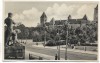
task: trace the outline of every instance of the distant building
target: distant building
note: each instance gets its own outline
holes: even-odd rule
[[[66,20],[55,20],[53,17],[50,22],[47,22],[47,17],[44,11],[42,15],[40,18],[40,22],[41,26],[44,26],[45,25],[49,28],[55,28],[59,27],[59,28],[63,26],[66,22],[69,22],[70,26],[74,28],[80,27],[81,26],[85,26],[88,21],[86,14],[82,17],[84,18],[78,19],[72,19],[71,15],[70,14]]]
[[[88,20],[86,14],[82,17],[84,18],[76,19],[72,19],[71,15],[68,16],[68,23],[69,23],[71,27],[75,28],[85,26],[88,22]]]
[[[86,14],[82,17],[84,18],[77,19],[73,19],[71,15],[68,16],[66,20],[56,20],[53,18],[49,21],[51,22],[47,22],[47,17],[45,13],[44,11],[40,18],[40,26],[42,26],[42,27],[46,25],[48,28],[53,28],[62,27],[67,21],[69,23],[71,27],[75,28],[79,27],[86,26],[87,23],[89,23],[89,21]],[[93,22],[96,23],[98,22],[98,4],[94,9],[94,18]]]
[[[40,18],[40,26],[44,26],[47,21],[47,17],[45,13],[44,11]]]
[[[98,21],[98,4],[94,9],[94,21]]]

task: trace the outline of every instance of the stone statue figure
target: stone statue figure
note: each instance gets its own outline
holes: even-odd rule
[[[8,13],[8,17],[5,19],[5,23],[7,27],[6,26],[5,35],[5,45],[9,46],[7,45],[9,45],[10,38],[12,34],[13,29],[13,25],[11,25],[16,23],[12,20],[13,13],[12,15],[12,13]]]

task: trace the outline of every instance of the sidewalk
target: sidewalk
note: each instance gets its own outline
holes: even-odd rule
[[[67,51],[79,52],[82,53],[93,54],[97,55],[98,53],[99,52],[87,51],[82,50],[70,49],[68,47]],[[38,47],[51,49],[57,49],[57,46],[49,47],[50,46],[45,46],[45,47],[42,45],[37,45],[39,46],[35,45],[31,45],[34,47]],[[60,51],[61,50],[65,50],[65,48],[61,48],[62,47],[64,46],[60,46]]]

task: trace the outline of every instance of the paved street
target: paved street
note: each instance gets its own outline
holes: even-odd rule
[[[67,53],[68,57],[68,60],[97,60],[97,55],[95,54],[90,54],[77,52],[68,51],[68,55]],[[56,49],[47,48],[41,47],[37,47],[31,46],[34,44],[26,44],[25,47],[27,51],[36,52],[34,53],[39,53],[52,56],[56,56],[54,55],[58,52],[57,51]],[[64,58],[65,56],[65,51],[63,50],[61,50],[60,54],[61,58]],[[39,46],[39,45],[38,44],[38,46]]]

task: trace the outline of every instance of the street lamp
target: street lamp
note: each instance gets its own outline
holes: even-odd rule
[[[60,41],[59,43],[60,39],[59,30],[57,28],[57,38],[56,36],[57,41],[58,45],[57,43],[57,48],[58,56],[58,60],[60,60]]]
[[[44,41],[44,46],[45,48],[46,38],[46,25],[44,25],[44,34],[45,32]]]
[[[67,23],[65,25],[66,31],[65,29],[66,33],[66,45],[65,56],[65,60],[67,60],[67,51],[68,43],[67,45],[68,41],[68,26],[69,24],[67,20]]]
[[[44,46],[45,48],[46,38],[46,31],[45,29],[45,33],[44,42]]]

